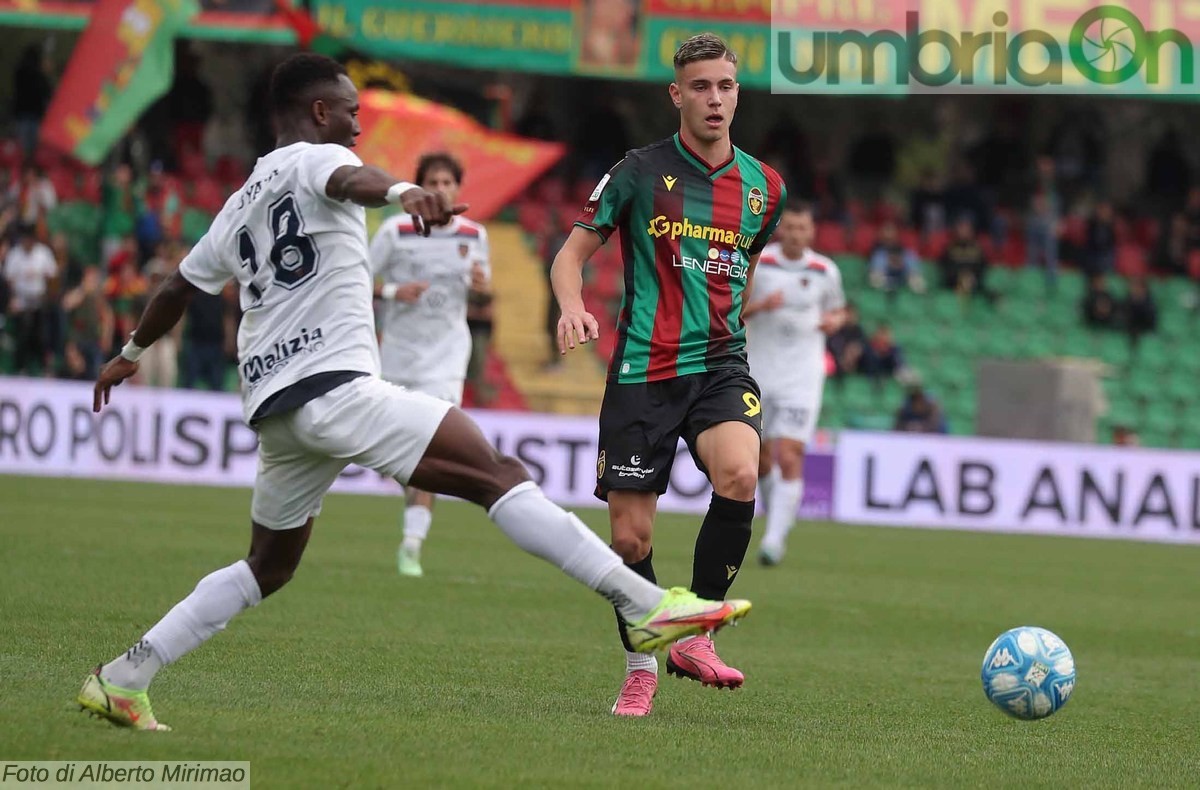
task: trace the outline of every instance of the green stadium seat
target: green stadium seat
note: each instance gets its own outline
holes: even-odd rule
[[[181,223],[181,237],[189,244],[195,244],[207,231],[212,221],[213,216],[197,208],[188,208],[183,212]]]

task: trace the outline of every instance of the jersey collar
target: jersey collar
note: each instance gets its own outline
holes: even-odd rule
[[[731,146],[731,153],[728,159],[715,167],[709,165],[705,160],[692,150],[683,142],[679,133],[675,133],[672,138],[679,153],[711,179],[717,178],[729,170],[734,163],[736,156],[736,148]]]

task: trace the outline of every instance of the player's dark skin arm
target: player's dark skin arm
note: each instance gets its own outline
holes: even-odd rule
[[[399,180],[380,168],[368,165],[360,166],[346,165],[334,170],[326,185],[326,195],[335,200],[347,200],[365,207],[380,207],[388,205],[388,192]],[[467,210],[467,204],[450,205],[442,195],[415,186],[402,194],[400,204],[405,211],[413,216],[419,232],[428,237],[432,226],[445,225],[455,216]]]
[[[162,284],[148,303],[133,334],[134,343],[144,348],[148,347],[170,331],[180,321],[192,299],[199,290],[176,270]],[[103,366],[99,373],[94,389],[93,412],[99,412],[102,406],[108,404],[112,388],[136,373],[139,365],[118,355]]]

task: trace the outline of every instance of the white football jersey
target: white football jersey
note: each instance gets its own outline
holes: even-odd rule
[[[471,339],[466,319],[472,265],[480,264],[490,280],[489,254],[486,231],[482,225],[461,217],[444,227],[434,227],[429,238],[417,233],[411,216],[402,214],[384,221],[371,243],[370,258],[375,276],[386,283],[424,282],[430,285],[414,303],[393,300],[381,304],[382,340],[381,344],[382,374],[386,380],[411,385],[464,379],[471,351]]]
[[[818,328],[823,313],[845,307],[845,301],[840,272],[833,260],[806,249],[799,259],[787,259],[777,242],[764,248],[754,273],[753,298],[756,302],[775,292],[783,292],[783,305],[777,309],[753,314],[748,322],[747,347],[751,372],[766,396],[800,388],[820,387],[824,382],[825,336]]]
[[[324,372],[351,371],[379,375],[379,359],[372,312],[372,280],[369,266],[364,209],[352,203],[333,200],[324,191],[332,172],[345,165],[362,166],[358,157],[347,148],[334,144],[317,145],[301,142],[278,149],[259,159],[243,188],[228,199],[207,232],[180,265],[180,273],[195,286],[215,296],[234,277],[239,282],[243,315],[238,332],[238,356],[244,415],[248,422],[266,398],[308,376]]]

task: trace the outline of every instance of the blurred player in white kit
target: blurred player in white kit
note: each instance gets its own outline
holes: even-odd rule
[[[766,532],[760,544],[759,561],[764,566],[776,565],[782,560],[786,541],[803,495],[803,472],[805,449],[812,439],[819,416],[825,379],[825,336],[837,330],[845,320],[845,299],[839,269],[832,260],[811,250],[815,230],[812,208],[800,203],[786,206],[777,231],[777,240],[763,250],[743,315],[748,320],[747,347],[751,373],[762,388],[763,446],[760,456],[759,478],[766,515]]]
[[[370,245],[370,261],[376,279],[375,294],[380,301],[382,377],[388,381],[460,406],[472,342],[467,322],[467,304],[486,303],[491,297],[489,253],[486,230],[482,225],[459,215],[446,226],[435,227],[425,237],[410,214],[398,214],[382,222]],[[402,543],[398,552],[398,569],[402,576],[421,577],[420,551],[431,525],[434,494],[409,486],[406,490]],[[464,173],[461,164],[447,153],[427,153],[418,160],[416,185],[445,197],[451,205],[457,203]]]

